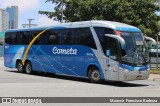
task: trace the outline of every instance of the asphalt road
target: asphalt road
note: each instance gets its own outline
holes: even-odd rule
[[[156,81],[149,80],[133,81],[128,81],[119,83],[117,82],[113,82],[107,81],[102,84],[94,84],[90,83],[88,79],[86,79],[70,77],[55,75],[40,73],[36,73],[33,75],[29,75],[17,72],[16,69],[12,69],[4,67],[2,61],[0,61],[0,97],[160,97],[160,82]],[[60,105],[70,106],[71,105],[63,104],[57,104]],[[86,104],[89,105],[97,105],[95,104]],[[98,106],[102,105],[106,106],[106,104],[102,104]],[[128,104],[123,104],[123,106],[127,105]],[[74,106],[76,104],[70,104]],[[114,104],[118,106],[120,105]],[[145,103],[144,106],[146,106]],[[156,105],[158,104],[153,104]]]

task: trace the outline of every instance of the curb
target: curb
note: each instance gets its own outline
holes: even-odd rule
[[[155,81],[156,81],[160,82],[160,78],[148,78],[148,80]]]
[[[151,78],[152,81],[156,81],[160,82],[160,78]]]

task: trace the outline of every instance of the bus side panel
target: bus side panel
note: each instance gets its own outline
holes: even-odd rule
[[[99,50],[93,50],[94,53],[96,58],[95,63],[96,65],[99,69],[101,75],[101,79],[106,79],[106,72],[104,67],[104,63],[106,59],[104,58],[107,58],[103,56],[105,55]]]
[[[15,68],[16,68],[16,63],[17,59],[22,59],[23,54],[25,49],[25,46],[19,45],[9,45],[5,43],[4,46],[4,64],[6,67]]]
[[[49,55],[47,54],[52,51],[52,47],[51,49],[50,46],[44,46],[36,45],[32,45],[28,53],[27,58],[27,59],[31,61],[32,65],[32,69],[35,71],[48,72],[55,73],[55,69],[53,65],[54,63],[52,61],[52,57]]]
[[[77,50],[76,54],[74,55],[61,55],[57,54],[60,56],[60,62],[62,66],[59,67],[63,67],[61,69],[61,72],[65,73],[63,74],[78,76],[83,77],[87,77],[87,69],[89,64],[96,64],[98,66],[99,64],[97,59],[96,56],[91,48],[86,46],[79,45],[75,46],[77,45],[70,45],[66,46],[58,46],[58,48],[63,48],[61,49],[70,48]]]
[[[29,55],[26,57],[30,60],[31,60],[33,70],[39,71],[50,72],[60,74],[74,75],[79,76],[84,76],[84,74],[84,73],[86,73],[79,70],[84,70],[84,57],[83,59],[84,52],[83,52],[81,47],[73,46],[64,46],[66,45],[60,46],[61,45],[49,46],[44,45],[42,46],[32,46],[30,50],[29,51]],[[62,53],[61,53],[58,51],[53,51],[54,48],[63,50],[68,49],[75,49],[77,50],[77,54],[68,54],[62,51]],[[57,52],[58,53],[53,53],[53,52]],[[81,54],[80,52],[81,50]]]
[[[72,48],[77,50],[77,54],[75,55],[60,55],[61,60],[60,62],[64,65],[66,66],[62,68],[61,67],[61,71],[66,74],[71,75],[83,77],[87,77],[87,69],[89,65],[93,65],[97,66],[101,71],[101,67],[97,58],[94,52],[90,47],[79,45],[75,46],[76,45],[72,46],[58,46],[61,48]]]
[[[31,61],[33,70],[37,71],[48,72],[56,73],[61,74],[74,75],[76,76],[87,77],[87,67],[92,64],[93,65],[97,66],[101,71],[100,70],[102,77],[103,75],[103,73],[101,67],[97,58],[95,54],[91,48],[84,46],[74,46],[76,45],[70,46],[64,46],[66,45],[60,46],[38,46],[32,45],[32,46],[29,51],[26,59]],[[24,52],[25,52],[26,46],[18,45],[9,45],[5,44],[4,49],[4,64],[6,67],[15,68],[16,66],[16,60],[18,59],[22,60]],[[76,49],[77,51],[78,52],[74,55],[68,54],[54,54],[53,52],[53,48],[56,47],[62,49]]]
[[[85,46],[73,45],[61,45],[49,46],[45,45],[39,46],[35,46],[33,45],[29,51],[29,53],[27,57],[30,61],[31,60],[33,70],[46,72],[50,72],[60,74],[72,75],[77,76],[86,77],[87,75],[87,66],[91,63],[96,64],[100,67],[99,63],[96,57],[96,56],[91,48]],[[71,50],[73,51],[72,52],[68,52],[64,50]],[[75,52],[73,52],[74,51],[75,49]]]

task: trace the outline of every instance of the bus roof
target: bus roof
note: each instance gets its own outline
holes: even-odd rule
[[[44,30],[48,28],[55,28],[59,29],[66,28],[72,28],[87,27],[93,26],[98,27],[105,27],[121,31],[125,31],[136,32],[141,32],[141,30],[139,28],[126,24],[118,22],[110,21],[96,20],[92,20],[90,21],[81,21],[75,22],[65,23],[61,23],[50,26],[38,27],[34,28],[22,29],[13,29],[5,31],[7,32],[11,32],[24,31],[39,30]]]

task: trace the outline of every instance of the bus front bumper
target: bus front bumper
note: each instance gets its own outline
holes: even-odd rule
[[[119,81],[126,81],[139,80],[144,80],[149,78],[150,73],[149,69],[142,71],[130,71],[126,69],[125,69],[119,73]]]

